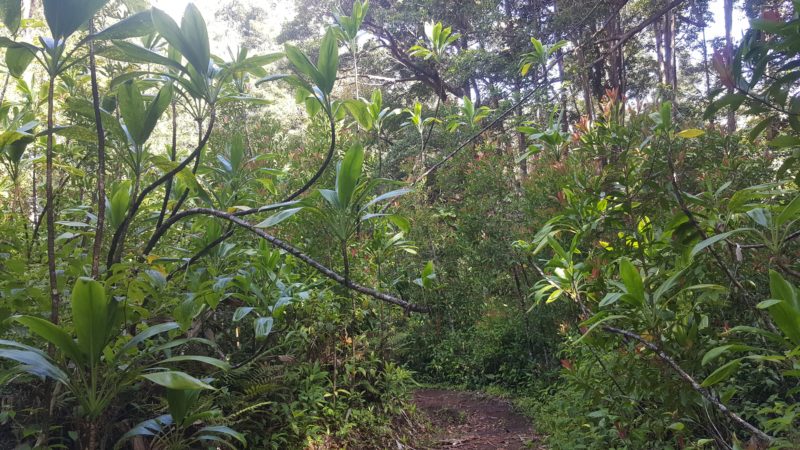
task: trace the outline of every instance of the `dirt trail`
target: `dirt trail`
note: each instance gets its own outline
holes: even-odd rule
[[[435,389],[427,389],[414,392],[414,402],[420,411],[427,415],[437,430],[427,440],[427,449],[492,450],[507,450],[540,449],[539,438],[534,432],[529,420],[513,411],[511,404],[505,400],[478,394]]]

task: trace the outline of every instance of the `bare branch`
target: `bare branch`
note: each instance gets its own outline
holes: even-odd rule
[[[357,284],[315,260],[290,244],[269,234],[232,214],[217,210],[206,208],[196,208],[183,211],[168,219],[161,228],[162,233],[178,221],[184,218],[195,215],[206,215],[221,218],[249,231],[268,242],[275,247],[283,250],[304,262],[328,278],[347,288],[385,302],[400,306],[408,311],[424,313],[430,312],[429,308],[411,303],[387,293],[381,292],[374,289]]]
[[[603,330],[610,333],[617,334],[636,341],[643,345],[654,353],[663,361],[669,365],[680,377],[690,384],[695,391],[722,413],[762,441],[768,443],[773,441],[773,438],[751,424],[729,409],[714,396],[708,390],[704,388],[672,358],[656,345],[648,341],[638,334],[628,331],[609,326],[602,326]]]

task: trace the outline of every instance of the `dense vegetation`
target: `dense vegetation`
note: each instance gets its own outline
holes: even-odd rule
[[[583,1],[507,0],[443,2],[297,0],[297,17],[281,31],[282,52],[268,52],[258,24],[269,12],[231,0],[216,18],[240,32],[246,46],[215,56],[204,15],[190,3],[179,22],[141,0],[2,0],[4,69],[0,99],[0,382],[0,447],[96,449],[275,448],[400,448],[417,443],[420,423],[408,395],[418,382],[507,394],[533,420],[550,448],[800,448],[800,88],[800,1],[723,0],[726,37],[705,41],[710,14],[708,0]],[[732,38],[732,17],[737,5],[750,17],[750,27],[739,43]]]

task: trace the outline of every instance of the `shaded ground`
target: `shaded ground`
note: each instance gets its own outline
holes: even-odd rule
[[[427,415],[436,429],[425,441],[425,446],[416,448],[474,450],[515,450],[544,448],[538,444],[539,438],[534,432],[529,420],[513,411],[511,404],[505,400],[478,394],[436,389],[417,390],[414,395],[414,402],[419,410]]]

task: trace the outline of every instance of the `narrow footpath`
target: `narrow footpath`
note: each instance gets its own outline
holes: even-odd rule
[[[508,450],[541,449],[540,439],[535,433],[529,420],[516,412],[508,401],[480,394],[437,389],[417,390],[414,395],[414,402],[419,410],[428,416],[435,429],[425,440],[424,446],[417,448],[436,449],[483,450]]]

